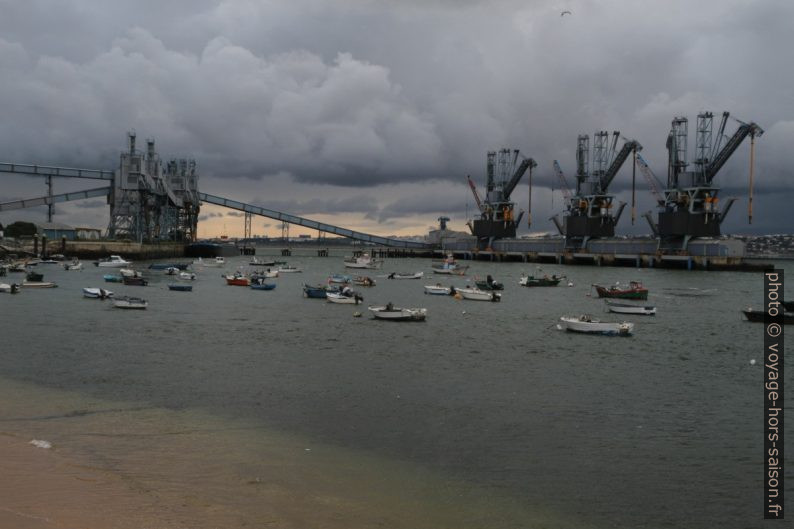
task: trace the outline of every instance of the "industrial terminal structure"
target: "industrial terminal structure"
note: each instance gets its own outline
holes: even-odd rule
[[[467,222],[471,235],[446,230],[447,217],[440,217],[441,229],[432,231],[426,242],[380,237],[201,192],[196,161],[176,158],[164,163],[155,149],[155,140],[146,140],[146,151],[136,150],[136,134],[129,132],[127,149],[121,153],[117,170],[81,169],[0,162],[0,172],[40,176],[46,178],[48,195],[37,198],[0,203],[0,211],[47,205],[51,223],[54,203],[105,196],[111,209],[106,234],[109,239],[132,241],[140,244],[195,243],[201,202],[245,212],[246,237],[250,237],[251,216],[258,215],[379,246],[423,253],[452,252],[464,258],[551,260],[561,263],[629,264],[639,266],[663,266],[667,263],[684,262],[687,267],[740,267],[744,256],[744,242],[721,237],[720,227],[734,199],[730,199],[720,208],[716,175],[746,138],[750,137],[750,216],[752,212],[753,147],[755,139],[764,133],[758,125],[735,120],[740,124],[730,137],[725,133],[730,113],[723,113],[717,133],[713,133],[713,113],[705,112],[698,114],[694,161],[688,162],[688,118],[676,116],[667,137],[668,171],[665,189],[640,153],[643,147],[637,140],[624,139],[619,132],[596,132],[591,151],[589,135],[578,135],[576,151],[576,188],[571,190],[557,159],[552,165],[566,201],[562,219],[552,217],[561,238],[515,238],[524,211],[517,211],[511,196],[525,173],[529,173],[529,200],[526,220],[531,226],[532,190],[532,170],[539,165],[533,158],[521,157],[518,150],[504,149],[488,152],[485,170],[485,198],[481,200],[472,177],[467,178],[478,208],[479,216]],[[631,155],[633,171],[640,170],[659,206],[657,221],[649,212],[645,214],[654,237],[618,237],[615,232],[626,203],[617,204],[609,188]],[[71,193],[53,194],[53,178],[103,179],[105,186]]]

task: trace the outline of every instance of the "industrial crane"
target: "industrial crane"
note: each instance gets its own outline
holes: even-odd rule
[[[561,191],[563,195],[565,203],[569,203],[571,196],[571,191],[564,174],[557,160],[554,160],[553,163],[554,170],[561,184]]]
[[[488,248],[495,239],[516,237],[516,229],[523,215],[523,211],[516,216],[514,210],[515,203],[510,200],[510,196],[526,172],[537,166],[533,158],[525,158],[516,166],[519,155],[519,150],[502,149],[498,151],[491,151],[487,153],[486,179],[486,190],[485,199],[481,200],[474,183],[469,176],[468,182],[480,212],[480,218],[467,222],[471,231],[478,239],[478,245],[482,248]]]
[[[610,185],[630,154],[641,150],[642,146],[636,140],[626,140],[618,151],[617,146],[621,134],[617,131],[613,132],[610,141],[610,134],[606,131],[600,131],[594,135],[594,143],[592,151],[592,169],[590,162],[590,135],[579,135],[577,141],[577,151],[576,194],[566,194],[567,209],[562,223],[557,216],[551,217],[559,231],[566,238],[566,248],[585,248],[589,239],[613,236],[615,227],[626,204],[622,203],[614,214],[612,210],[614,197],[608,191]],[[567,184],[558,163],[555,162],[555,170],[567,189]]]
[[[765,132],[756,124],[736,120],[740,125],[721,147],[729,112],[724,112],[716,139],[712,136],[713,116],[712,112],[702,112],[697,116],[696,157],[693,162],[694,170],[688,170],[688,120],[684,117],[674,117],[666,143],[668,154],[668,185],[664,192],[664,200],[657,227],[663,249],[685,250],[690,240],[696,237],[718,237],[721,233],[720,227],[735,199],[729,199],[720,212],[718,205],[719,201],[719,188],[713,184],[716,175],[747,137],[751,138],[750,192],[749,215],[752,220],[752,188],[754,140]]]

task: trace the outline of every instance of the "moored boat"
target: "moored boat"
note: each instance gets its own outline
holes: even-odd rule
[[[73,271],[82,270],[83,267],[82,262],[75,260],[69,263],[64,263],[64,269],[68,271]]]
[[[398,273],[392,272],[386,277],[389,279],[419,279],[423,277],[424,273],[420,271],[413,274],[405,273]]]
[[[55,282],[33,281],[29,281],[25,280],[21,286],[27,288],[54,288],[58,286]]]
[[[549,276],[537,277],[527,275],[520,278],[519,283],[521,286],[530,287],[548,287],[557,286],[565,276],[558,276],[554,275],[550,277]]]
[[[425,321],[427,314],[427,308],[403,308],[395,307],[390,303],[385,306],[370,306],[368,309],[376,319],[392,321]]]
[[[168,289],[172,291],[177,291],[188,292],[192,291],[192,285],[186,284],[168,284]]]
[[[201,258],[193,262],[194,265],[198,265],[206,267],[223,267],[226,263],[224,257],[219,256],[212,259],[204,260]]]
[[[140,276],[135,276],[133,277],[123,277],[122,281],[124,285],[133,286],[148,286],[148,281],[144,278]]]
[[[451,295],[451,287],[445,287],[439,284],[435,285],[424,285],[424,293],[431,295]]]
[[[94,299],[106,299],[114,296],[113,292],[100,288],[96,288],[86,287],[82,289],[83,297]]]
[[[328,279],[328,283],[347,284],[351,283],[351,277],[347,275],[337,274],[332,274]]]
[[[619,284],[616,284],[610,287],[606,287],[599,285],[593,285],[597,291],[598,297],[605,298],[634,299],[647,300],[648,294],[648,289],[644,287],[639,281],[631,281],[628,288],[621,288]]]
[[[184,271],[179,273],[177,279],[185,281],[191,281],[196,279],[196,274],[192,272],[186,272]]]
[[[376,281],[371,278],[367,276],[357,276],[353,278],[352,283],[359,286],[372,287],[376,285]]]
[[[362,256],[345,258],[344,264],[346,268],[365,269],[379,269],[384,261],[374,259],[368,254],[360,255]]]
[[[119,283],[123,282],[123,277],[120,275],[108,274],[104,274],[103,278],[105,282],[114,282]]]
[[[275,261],[271,260],[260,260],[255,256],[250,260],[249,265],[254,266],[275,266]]]
[[[327,301],[331,303],[342,304],[358,304],[363,302],[363,297],[353,291],[349,294],[332,292],[327,292],[326,297]]]
[[[304,297],[310,298],[321,299],[325,299],[328,292],[339,292],[339,288],[326,285],[313,285],[303,284],[303,293]]]
[[[188,263],[151,263],[148,268],[155,270],[166,270],[170,268],[176,268],[180,270],[185,270],[191,265]]]
[[[123,296],[121,297],[117,297],[113,299],[113,306],[117,308],[126,309],[136,309],[140,310],[148,308],[148,303],[146,300],[135,297]]]
[[[14,294],[19,292],[20,288],[20,285],[15,283],[9,284],[4,283],[0,283],[0,293],[10,293]]]
[[[32,272],[34,271],[28,271],[26,275],[26,280],[29,282],[42,282],[44,277],[42,273]]]
[[[111,267],[120,268],[128,266],[133,262],[124,260],[121,256],[117,255],[111,255],[109,258],[100,260],[93,263],[97,266],[102,267]]]
[[[502,283],[495,281],[491,275],[487,275],[486,280],[482,280],[475,277],[475,284],[478,289],[483,290],[503,290],[504,286]]]
[[[120,275],[125,278],[142,277],[142,273],[138,271],[133,269],[122,268],[118,271]]]
[[[297,267],[286,265],[284,266],[280,266],[277,271],[279,273],[301,273],[303,270]]]
[[[605,306],[608,312],[639,315],[656,315],[656,307],[647,305],[636,305],[632,304],[615,302],[608,299],[605,302]]]
[[[454,293],[459,293],[464,299],[482,301],[488,301],[497,302],[501,300],[501,294],[493,291],[486,291],[475,288],[457,288]]]
[[[251,282],[250,278],[240,275],[228,275],[224,277],[226,278],[227,285],[234,286],[249,286]]]
[[[272,290],[276,288],[276,283],[266,283],[262,280],[259,282],[253,282],[250,284],[250,288],[256,290]]]
[[[563,316],[560,319],[563,328],[568,331],[573,332],[608,335],[627,336],[631,335],[634,327],[634,323],[622,322],[605,322],[595,319],[588,315],[582,315],[578,317]]]
[[[747,321],[754,322],[758,322],[763,323],[765,320],[765,315],[764,311],[760,310],[755,310],[751,308],[748,308],[741,311],[744,315]],[[783,324],[786,325],[794,324],[794,312],[784,312],[782,315]]]

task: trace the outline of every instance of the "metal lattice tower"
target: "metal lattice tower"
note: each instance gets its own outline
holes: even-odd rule
[[[706,171],[711,158],[712,142],[713,116],[713,112],[703,112],[697,115],[696,150],[696,158],[694,161],[697,167],[695,176],[697,180],[696,184],[702,184],[704,179]]]

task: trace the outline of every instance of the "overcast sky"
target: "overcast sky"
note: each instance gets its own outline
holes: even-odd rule
[[[755,222],[747,224],[748,141],[716,177],[724,196],[740,197],[722,231],[739,233],[791,231],[790,203],[794,196],[788,156],[794,141],[794,36],[794,2],[783,0],[644,1],[640,0],[400,0],[230,0],[114,1],[0,0],[0,108],[0,161],[113,169],[131,128],[140,138],[155,137],[161,157],[195,157],[204,191],[377,234],[424,233],[440,214],[452,217],[451,227],[460,229],[475,207],[464,178],[468,173],[483,186],[486,151],[508,146],[538,160],[533,189],[533,231],[553,230],[548,217],[562,209],[562,199],[551,164],[557,158],[572,181],[577,134],[614,129],[644,145],[643,154],[661,179],[666,175],[665,141],[673,116],[689,116],[692,150],[696,115],[700,110],[727,111],[741,120],[756,122],[767,131],[756,143]],[[108,208],[101,199],[56,206],[58,222],[107,227]],[[0,174],[0,201],[44,195],[42,180]],[[242,232],[242,220],[217,208],[205,207],[199,235]],[[628,163],[611,186],[621,200],[630,201],[631,171]],[[3,224],[19,219],[44,220],[45,208],[0,214]],[[638,212],[650,209],[653,200],[640,179]],[[56,182],[56,192],[97,186],[96,182]],[[644,221],[632,227],[626,211],[618,232],[648,232]],[[253,232],[275,234],[276,222],[260,217]],[[521,209],[528,208],[526,178],[513,195]]]

